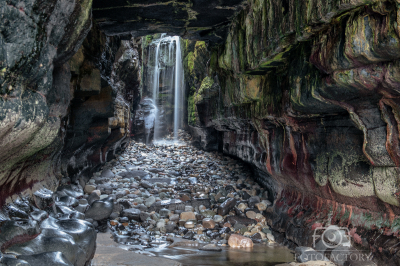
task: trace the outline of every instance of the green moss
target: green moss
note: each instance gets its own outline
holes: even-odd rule
[[[194,125],[195,125],[197,120],[196,115],[196,106],[194,100],[194,95],[192,95],[188,97],[188,124],[193,126]]]
[[[146,48],[153,40],[155,36],[153,35],[147,35],[143,37],[142,38],[142,44],[143,48]]]
[[[209,78],[208,76],[204,78],[202,82],[199,90],[194,96],[194,103],[196,104],[200,102],[203,98],[210,90],[214,83],[214,81],[210,76]]]
[[[203,48],[204,49],[206,49],[206,43],[203,41],[197,41],[195,45],[195,50]]]
[[[195,57],[194,52],[190,52],[187,56],[187,61],[188,67],[190,74],[193,74],[194,63]]]

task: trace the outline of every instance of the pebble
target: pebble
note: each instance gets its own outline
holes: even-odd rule
[[[244,212],[244,211],[248,206],[244,203],[240,203],[237,208],[243,212]]]
[[[93,190],[92,193],[95,193],[99,196],[101,196],[101,191],[96,189],[97,190]]]
[[[169,217],[169,216],[171,213],[172,212],[168,209],[161,209],[159,212],[160,216],[163,217]]]
[[[193,212],[194,210],[195,209],[191,206],[185,206],[185,212]]]
[[[263,211],[266,210],[267,207],[265,203],[261,202],[256,204],[255,205],[259,211]]]
[[[254,211],[248,211],[247,213],[246,211],[246,216],[251,219],[256,219],[257,215]]]
[[[94,185],[86,185],[84,189],[85,193],[89,194],[93,192],[95,189],[96,191],[96,186]]]
[[[187,221],[187,223],[186,221],[184,225],[185,227],[186,228],[191,229],[195,227],[195,223],[192,221]]]
[[[275,242],[275,238],[271,233],[267,233],[266,236],[268,239],[269,240],[273,242]]]
[[[215,227],[215,221],[213,219],[209,218],[205,218],[204,220],[203,218],[202,225],[203,227],[207,229],[214,229]]]
[[[221,222],[223,219],[223,217],[219,215],[214,215],[213,220],[217,223]]]
[[[179,221],[180,217],[180,215],[178,214],[172,214],[171,216],[170,214],[169,220],[172,221]]]
[[[151,197],[147,198],[144,204],[146,207],[150,207],[154,202],[155,204],[156,198],[153,196],[149,196]]]
[[[194,212],[182,212],[180,215],[180,219],[185,221],[190,220],[196,220],[196,216]]]

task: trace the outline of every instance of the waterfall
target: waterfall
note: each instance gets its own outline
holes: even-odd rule
[[[146,118],[144,121],[145,132],[146,140],[146,144],[149,144],[151,133],[151,129],[155,129],[155,125],[157,121],[158,108],[157,107],[152,99],[145,98],[143,101],[142,106],[146,113]],[[155,134],[155,133],[156,132],[152,133]]]
[[[173,130],[173,136],[175,141],[178,140],[178,131],[182,125],[182,114],[184,82],[184,76],[182,64],[182,53],[179,36],[166,36],[166,34],[162,34],[160,38],[153,41],[152,45],[155,47],[155,52],[148,56],[154,55],[154,72],[151,85],[153,101],[156,107],[155,112],[154,140],[159,140],[165,136],[168,130]],[[168,127],[171,123],[174,127]],[[173,109],[171,107],[173,103]]]
[[[160,73],[159,57],[159,53],[161,42],[161,41],[157,43],[156,49],[154,62],[155,62],[154,70],[153,85],[152,91],[153,97],[153,102],[156,107],[155,110],[156,110],[154,114],[155,119],[154,124],[154,139],[158,139],[159,135],[159,126],[158,128],[159,122],[159,117],[157,105],[157,100],[159,92],[159,79]],[[163,34],[160,36],[163,37]]]
[[[176,50],[175,71],[175,95],[174,116],[174,140],[178,140],[178,130],[180,127],[181,110],[182,102],[181,96],[183,80],[183,75],[182,60],[181,56],[180,39],[178,36],[173,37],[176,42]]]

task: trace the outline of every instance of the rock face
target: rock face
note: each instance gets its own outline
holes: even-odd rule
[[[67,123],[66,140],[63,151],[62,164],[62,171],[70,176],[80,173],[89,172],[99,165],[113,158],[116,152],[123,148],[129,140],[131,129],[131,108],[135,107],[140,99],[139,95],[140,73],[140,61],[138,47],[137,39],[123,40],[118,37],[108,37],[101,33],[98,28],[94,27],[87,37],[79,51],[70,60],[72,75],[71,86],[74,90],[74,98],[71,103],[70,112]]]
[[[186,81],[189,89],[188,104],[188,123],[192,133],[194,143],[207,150],[219,150],[242,159],[253,166],[258,181],[270,189],[270,201],[274,202],[272,209],[259,203],[259,211],[265,208],[270,223],[275,230],[283,232],[288,239],[299,245],[312,246],[312,230],[330,223],[350,227],[352,236],[359,247],[364,248],[378,228],[385,231],[386,243],[373,240],[367,247],[376,252],[375,257],[396,265],[400,259],[389,243],[398,243],[396,235],[400,213],[398,168],[399,164],[398,135],[399,117],[398,67],[400,37],[396,22],[398,7],[396,3],[372,1],[367,5],[357,1],[346,3],[339,1],[322,4],[318,1],[257,1],[249,0],[246,9],[241,12],[233,24],[223,47],[212,48],[201,42],[188,42],[185,53]]]
[[[17,193],[31,189],[41,180],[49,188],[54,189],[57,184],[54,177],[58,173],[54,167],[58,159],[64,135],[60,130],[63,126],[63,118],[67,113],[68,104],[71,98],[69,84],[70,75],[69,66],[66,62],[78,49],[90,28],[91,24],[91,0],[83,1],[24,1],[3,3],[1,8],[0,61],[1,72],[0,77],[1,84],[0,95],[0,147],[3,152],[0,156],[0,205],[3,205],[7,198]]]
[[[95,27],[90,31],[92,24],[92,0],[75,2],[51,1],[22,1],[5,5],[0,12],[2,16],[0,40],[0,77],[2,86],[0,90],[0,146],[3,152],[0,156],[0,202],[1,206],[15,194],[29,192],[43,186],[52,190],[56,188],[61,175],[68,176],[73,179],[81,177],[109,159],[129,141],[131,121],[131,111],[140,99],[139,91],[140,77],[140,39],[113,37],[107,37]]]

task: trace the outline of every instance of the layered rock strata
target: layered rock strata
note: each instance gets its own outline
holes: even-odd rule
[[[220,149],[253,165],[258,180],[270,189],[271,200],[275,202],[273,209],[269,210],[269,220],[273,228],[298,245],[312,245],[311,233],[317,227],[333,223],[348,227],[357,246],[374,252],[376,258],[395,265],[400,259],[397,246],[399,225],[398,132],[398,57],[399,34],[397,26],[398,7],[396,2],[369,1],[367,6],[362,0],[349,3],[312,1],[305,2],[275,1],[250,1],[248,7],[239,15],[229,31],[224,47],[212,49],[201,43],[192,44],[186,52],[187,75],[190,91],[188,102],[188,123],[195,137],[194,142],[206,149]]]

